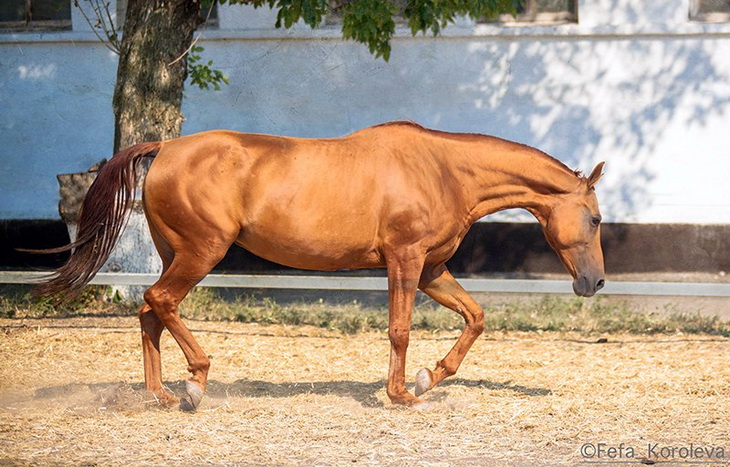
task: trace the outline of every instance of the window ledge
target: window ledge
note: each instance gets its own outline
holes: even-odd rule
[[[509,40],[544,38],[568,39],[597,38],[616,39],[624,37],[700,37],[715,36],[726,37],[730,36],[730,23],[703,23],[688,20],[685,24],[674,25],[656,24],[588,27],[577,23],[554,25],[539,25],[523,23],[509,24],[475,24],[469,21],[461,21],[444,28],[439,35],[444,38],[459,38],[482,37]],[[241,29],[220,29],[203,31],[203,40],[266,40],[289,39],[295,40],[318,39],[341,39],[340,25],[326,25],[314,30],[305,25],[296,25],[290,29],[263,28]],[[74,31],[52,31],[4,32],[0,30],[0,43],[91,42],[100,42],[92,32]],[[395,39],[411,38],[410,29],[403,24],[396,28]],[[424,37],[420,33],[417,38]]]

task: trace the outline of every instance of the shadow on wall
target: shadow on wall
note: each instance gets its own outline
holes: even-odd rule
[[[460,98],[471,101],[485,127],[498,127],[500,136],[530,144],[556,156],[571,167],[589,171],[598,161],[607,160],[606,177],[598,188],[603,213],[606,219],[634,219],[657,202],[652,183],[663,163],[657,160],[678,149],[666,147],[665,139],[677,137],[670,133],[705,126],[711,117],[726,115],[730,102],[728,73],[713,62],[713,40],[685,39],[677,40],[621,39],[581,40],[572,38],[551,41],[517,40],[508,44],[480,42],[472,44],[468,60],[482,63],[482,69],[475,80],[459,84]],[[646,249],[656,249],[650,238],[665,245],[674,245],[683,239],[691,240],[700,233],[647,228],[637,230],[657,231],[643,242],[638,239],[636,229],[611,228],[603,233],[607,268],[623,271],[672,269],[664,257],[660,259]],[[466,261],[464,269],[482,270],[490,266],[479,262],[509,264],[510,270],[560,270],[554,255],[546,255],[547,246],[536,232],[526,236],[525,226],[519,229],[526,243],[520,248],[506,252],[490,247],[494,254],[483,256],[478,251],[488,239],[469,234],[455,260]],[[700,254],[693,259],[684,254],[677,268],[711,270],[719,267]],[[478,236],[489,235],[490,243],[517,244],[493,229],[481,228]],[[505,221],[531,219],[529,214],[508,212],[494,218]],[[700,163],[689,154],[686,159],[669,154],[666,164]],[[701,176],[705,170],[688,170],[689,176]],[[702,162],[712,162],[712,154],[703,154]],[[634,251],[633,259],[626,257],[626,247]],[[695,251],[695,245],[689,243],[683,251]],[[627,264],[647,256],[643,264]],[[502,226],[508,237],[514,227]]]
[[[652,206],[651,184],[661,163],[654,159],[662,156],[665,148],[658,148],[669,133],[705,125],[709,118],[726,113],[730,100],[727,70],[723,73],[713,64],[712,40],[688,39],[616,39],[584,40],[570,38],[552,40],[517,40],[506,45],[492,42],[472,44],[469,60],[482,63],[483,67],[475,81],[459,84],[459,91],[474,105],[486,127],[497,126],[501,136],[530,144],[554,155],[573,168],[590,171],[597,162],[606,159],[606,178],[598,189],[604,216],[609,219],[633,220],[637,213]]]

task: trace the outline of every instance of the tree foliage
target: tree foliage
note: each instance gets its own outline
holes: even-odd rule
[[[393,18],[398,10],[396,6],[388,1],[374,0],[355,0],[342,5],[342,33],[344,38],[367,44],[370,53],[387,61],[391,51],[390,40],[395,31],[395,23]]]
[[[475,20],[494,18],[500,14],[509,13],[513,15],[524,0],[409,0],[402,2],[387,0],[344,0],[340,2],[324,0],[220,0],[221,3],[252,5],[257,8],[267,6],[278,11],[276,26],[288,28],[301,21],[313,28],[318,27],[328,14],[336,13],[342,17],[342,34],[345,39],[353,40],[367,45],[371,54],[388,61],[391,51],[391,40],[395,32],[396,18],[401,16],[408,25],[413,35],[431,33],[437,36],[447,24],[454,22],[459,16],[467,16]]]
[[[407,19],[413,36],[420,32],[425,33],[429,31],[436,35],[449,23],[453,22],[458,16],[467,16],[475,20],[486,19],[492,19],[503,13],[515,14],[521,0],[409,0],[404,11],[404,15]]]
[[[201,89],[207,90],[212,88],[217,91],[221,89],[221,83],[229,84],[228,78],[219,70],[212,68],[213,64],[212,59],[206,62],[202,61],[202,56],[200,55],[205,49],[200,46],[193,46],[190,50],[187,61],[188,67],[188,76],[192,85],[196,85]]]

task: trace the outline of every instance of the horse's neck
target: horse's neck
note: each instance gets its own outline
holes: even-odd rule
[[[556,194],[573,192],[580,183],[579,178],[559,162],[534,148],[500,140],[486,140],[469,144],[470,150],[463,152],[464,157],[462,162],[468,166],[468,171],[472,172],[471,182],[467,184],[468,196],[473,206],[470,215],[474,221],[492,213],[511,208],[525,208],[537,216],[546,218]]]

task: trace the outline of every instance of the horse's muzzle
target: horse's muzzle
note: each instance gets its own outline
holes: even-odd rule
[[[592,279],[584,275],[580,275],[573,282],[573,290],[576,295],[584,297],[590,297],[596,294],[597,291],[604,287],[605,283],[604,278]]]

